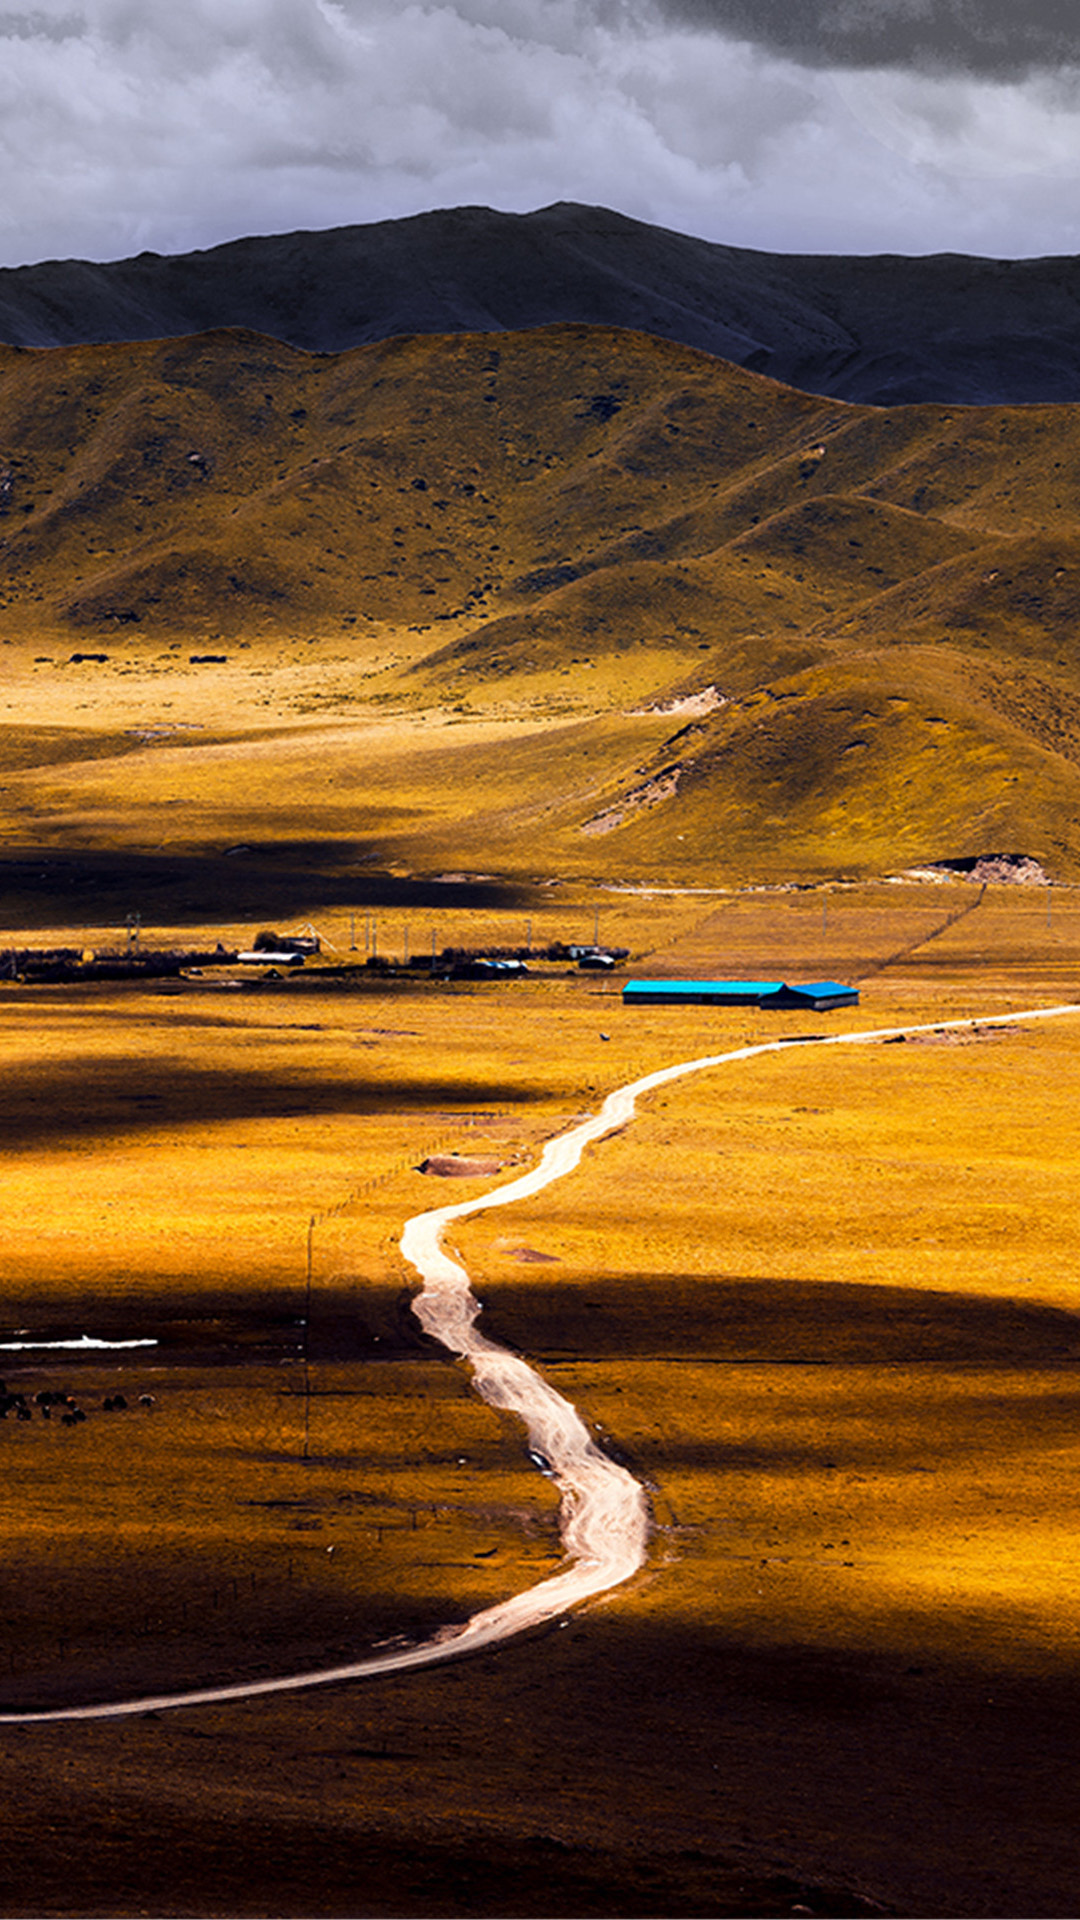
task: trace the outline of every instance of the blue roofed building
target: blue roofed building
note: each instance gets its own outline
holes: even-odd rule
[[[780,992],[784,983],[780,981],[646,979],[628,981],[622,990],[624,1005],[726,1005],[751,1007],[761,1005],[764,997]]]
[[[804,984],[789,984],[781,980],[722,980],[647,979],[628,981],[623,989],[623,1004],[630,1006],[696,1005],[774,1008],[803,1008],[820,1010],[858,1004],[859,990],[833,981],[821,981]]]
[[[761,1005],[781,1007],[802,1007],[824,1010],[840,1006],[857,1005],[859,1001],[859,989],[833,981],[819,981],[810,983],[791,985],[783,984],[775,998],[762,1001]]]

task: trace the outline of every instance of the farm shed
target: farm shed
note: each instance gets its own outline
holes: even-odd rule
[[[858,1004],[859,990],[830,981],[791,985],[782,981],[704,980],[631,980],[625,984],[622,997],[625,1006],[694,1005],[757,1007],[778,1009],[799,1008],[822,1010],[834,1007]]]
[[[849,1005],[857,1005],[859,1001],[859,990],[834,981],[819,981],[811,983],[792,985],[784,984],[776,997],[762,1003],[779,1007],[803,1007],[820,1010]]]
[[[630,980],[623,989],[623,1000],[625,1005],[725,1005],[749,1007],[759,1006],[783,989],[783,981],[695,980]]]

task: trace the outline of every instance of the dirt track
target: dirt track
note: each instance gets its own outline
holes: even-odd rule
[[[611,1092],[596,1115],[548,1143],[536,1168],[495,1191],[414,1216],[403,1229],[400,1249],[425,1282],[413,1306],[424,1328],[472,1368],[477,1390],[489,1404],[517,1414],[525,1424],[530,1449],[559,1485],[562,1495],[562,1536],[569,1564],[560,1574],[474,1615],[462,1625],[441,1630],[428,1641],[332,1667],[272,1679],[44,1711],[0,1714],[0,1725],[102,1719],[179,1707],[228,1702],[425,1667],[502,1642],[626,1581],[644,1564],[650,1522],[644,1491],[637,1481],[596,1447],[576,1410],[524,1362],[475,1330],[480,1309],[465,1269],[444,1250],[441,1237],[454,1219],[530,1197],[577,1167],[585,1148],[631,1120],[640,1096],[687,1075],[799,1045],[874,1044],[899,1036],[938,1033],[1080,1013],[1080,1005],[1069,1005],[886,1029],[766,1042],[665,1067]]]

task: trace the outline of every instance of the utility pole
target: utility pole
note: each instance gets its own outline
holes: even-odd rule
[[[305,1302],[303,1325],[304,1405],[304,1427],[303,1457],[306,1462],[309,1457],[310,1415],[310,1321],[313,1263],[313,1241],[315,1226],[315,1215],[309,1217],[307,1240]]]

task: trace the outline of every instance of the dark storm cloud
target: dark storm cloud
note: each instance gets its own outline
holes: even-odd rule
[[[903,68],[936,73],[972,74],[1001,81],[1080,62],[1080,5],[1077,0],[655,0],[660,18],[748,41],[764,50],[814,67]]]

